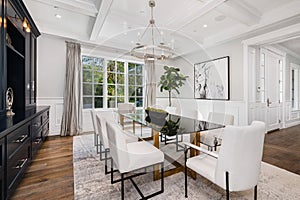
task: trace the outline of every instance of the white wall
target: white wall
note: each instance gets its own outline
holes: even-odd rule
[[[49,135],[55,135],[59,134],[62,113],[63,103],[63,96],[65,76],[66,49],[65,44],[65,40],[59,38],[46,35],[41,35],[38,39],[37,52],[38,56],[37,57],[37,105],[50,105],[50,131]]]
[[[224,44],[207,49],[202,49],[199,45],[199,51],[179,57],[173,62],[169,63],[171,65],[180,68],[183,74],[189,76],[185,85],[180,88],[180,95],[176,93],[172,94],[172,106],[177,107],[177,113],[191,117],[207,118],[208,114],[210,111],[233,114],[235,118],[235,125],[244,125],[248,124],[245,112],[246,107],[243,98],[244,91],[243,84],[243,47],[240,40],[235,40]],[[194,99],[194,64],[204,61],[230,55],[230,101],[202,100]],[[168,95],[166,91],[162,93],[157,89],[157,104],[167,106],[169,101],[167,99]],[[164,71],[162,66],[158,66],[156,70],[157,82],[159,78]]]

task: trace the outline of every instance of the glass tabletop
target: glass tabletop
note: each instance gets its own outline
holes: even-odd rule
[[[188,133],[192,133],[210,130],[224,127],[224,125],[217,124],[210,122],[190,118],[177,115],[169,114],[165,117],[160,119],[156,119],[152,118],[146,114],[144,110],[138,110],[134,113],[130,113],[120,114],[127,118],[146,126],[151,128],[156,131],[164,133],[168,135],[184,134]]]

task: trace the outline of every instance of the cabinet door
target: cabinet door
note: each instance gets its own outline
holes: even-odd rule
[[[5,190],[4,183],[4,166],[5,160],[4,162],[5,156],[5,141],[3,137],[1,140],[0,138],[0,155],[1,153],[0,162],[0,199],[4,199],[4,194]]]
[[[0,69],[0,115],[5,113],[5,96],[6,84],[6,80],[5,63],[4,55],[5,37],[4,20],[1,20],[0,29]],[[4,5],[2,1],[0,0],[0,19],[4,19]]]

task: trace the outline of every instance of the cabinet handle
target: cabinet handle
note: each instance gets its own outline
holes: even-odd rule
[[[33,125],[34,127],[38,127],[39,125],[39,123],[34,123]]]
[[[15,139],[15,143],[23,143],[24,142],[27,137],[28,139],[28,135],[23,135],[20,137],[16,140]]]
[[[18,169],[22,168],[25,164],[27,162],[28,158],[20,160],[22,163],[16,166],[15,168]]]
[[[36,144],[37,144],[41,143],[42,139],[40,138],[37,139],[33,142]]]

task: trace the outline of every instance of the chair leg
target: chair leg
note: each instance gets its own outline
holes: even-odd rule
[[[226,199],[229,200],[229,172],[226,171]]]
[[[107,154],[107,149],[105,149],[105,175],[108,174],[108,170],[107,167],[108,169],[107,164],[108,166],[107,159],[108,161]]]
[[[114,183],[113,178],[113,172],[114,174],[113,165],[113,160],[111,157],[110,161],[111,159],[111,184],[113,184]]]
[[[186,164],[187,160],[187,153],[188,149],[185,148],[184,150],[185,160],[185,198],[188,198],[187,191],[187,168]]]
[[[254,200],[257,200],[257,184],[254,188]]]
[[[164,162],[162,162],[161,167],[161,191],[163,194],[164,190]]]
[[[122,172],[121,177],[121,199],[124,200],[124,175]]]

